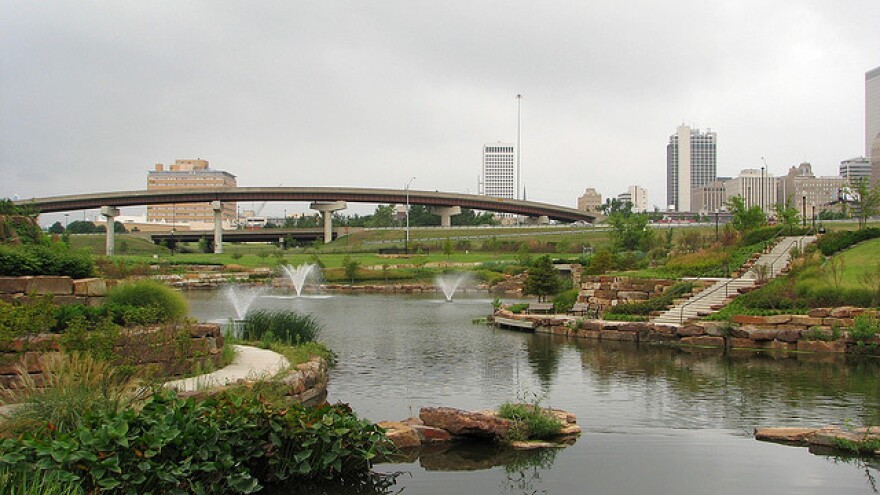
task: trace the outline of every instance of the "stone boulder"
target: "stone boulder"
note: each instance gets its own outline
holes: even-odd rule
[[[421,446],[421,440],[418,434],[414,428],[401,422],[383,421],[376,424],[386,430],[386,436],[394,445],[398,449],[414,448]]]
[[[506,437],[512,425],[512,421],[484,412],[475,412],[446,407],[421,408],[419,416],[426,426],[445,430],[454,435],[484,437],[489,438],[502,439]]]

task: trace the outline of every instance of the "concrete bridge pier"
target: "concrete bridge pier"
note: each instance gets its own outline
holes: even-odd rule
[[[102,206],[99,213],[106,218],[106,245],[105,252],[107,256],[112,256],[115,252],[115,217],[120,216],[120,210],[112,206]]]
[[[222,213],[222,201],[214,201],[211,203],[214,217],[214,240],[213,245],[215,254],[222,254],[223,250],[223,236]]]
[[[531,216],[527,217],[525,223],[529,225],[546,225],[550,223],[549,217],[544,215],[540,216]]]
[[[430,212],[437,215],[441,216],[441,227],[451,227],[451,216],[461,214],[461,206],[432,206],[430,208]]]
[[[324,243],[328,243],[332,241],[332,212],[339,211],[346,209],[347,205],[345,201],[338,201],[334,202],[314,202],[310,204],[310,208],[322,212],[324,223]]]

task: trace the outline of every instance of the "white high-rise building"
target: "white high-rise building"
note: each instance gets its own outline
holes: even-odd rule
[[[692,211],[691,202],[692,190],[706,185],[717,179],[716,134],[709,129],[704,133],[685,125],[681,125],[677,129],[676,133],[670,136],[667,148],[667,203],[674,211],[685,212]]]
[[[629,203],[632,205],[631,210],[632,212],[643,213],[647,211],[648,207],[647,190],[639,186],[634,185],[628,187],[627,191],[618,195],[618,200],[623,203]]]
[[[482,183],[483,187],[482,194],[488,196],[500,198],[516,199],[515,145],[507,143],[484,144],[482,154]]]
[[[871,149],[874,142],[880,134],[880,66],[865,73],[865,157],[871,158]]]

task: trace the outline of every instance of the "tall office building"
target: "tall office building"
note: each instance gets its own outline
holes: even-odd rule
[[[872,158],[871,149],[875,140],[880,134],[880,66],[865,73],[865,157]]]
[[[673,211],[686,212],[692,211],[691,198],[693,189],[707,185],[716,180],[717,169],[716,146],[716,134],[709,129],[704,133],[685,125],[677,127],[677,132],[670,136],[667,148],[667,203]]]
[[[210,169],[207,160],[195,159],[179,159],[166,170],[164,164],[156,164],[155,169],[148,172],[147,183],[147,190],[176,190],[194,188],[232,188],[237,186],[235,176],[225,171]],[[212,224],[214,216],[211,203],[181,203],[173,204],[148,205],[147,210],[147,221],[152,222],[197,223]],[[235,221],[236,213],[236,202],[223,202],[222,207],[222,219],[226,224]]]
[[[483,145],[482,160],[483,194],[492,197],[512,199],[516,199],[515,148],[513,144],[501,143]]]
[[[863,179],[870,180],[871,178],[871,164],[870,160],[864,157],[858,157],[845,160],[840,162],[839,173],[840,177],[847,179],[850,183],[854,183],[854,181]]]
[[[880,67],[867,71],[865,76],[865,155],[869,160],[872,170],[872,178],[875,183],[880,183]]]

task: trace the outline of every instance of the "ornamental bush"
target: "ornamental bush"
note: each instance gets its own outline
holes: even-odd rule
[[[246,340],[273,342],[278,341],[290,344],[299,344],[315,340],[322,329],[322,325],[314,316],[290,310],[256,310],[248,313],[242,322],[242,338]]]
[[[845,230],[828,233],[818,240],[817,244],[819,249],[825,256],[829,256],[849,247],[859,242],[870,239],[880,237],[880,228],[873,227],[859,230]]]
[[[245,391],[230,390],[201,401],[179,398],[171,391],[156,392],[141,409],[107,410],[93,414],[74,432],[36,436],[27,434],[0,442],[0,469],[51,470],[62,475],[60,481],[77,482],[89,493],[119,493],[210,494],[255,493],[264,485],[283,481],[341,477],[368,471],[375,456],[389,454],[387,440],[381,428],[357,418],[348,406],[340,404],[308,408],[297,405],[280,406]]]
[[[64,243],[53,242],[46,244],[0,245],[0,276],[17,276],[40,275],[68,276],[72,278],[86,278],[94,275],[94,263],[86,251],[72,249]]]
[[[151,320],[150,316],[138,315],[131,316],[136,320],[131,322],[137,324],[147,324],[162,321],[170,321],[184,318],[188,313],[187,303],[181,294],[173,289],[156,281],[148,280],[143,280],[135,282],[127,283],[114,287],[108,294],[108,302],[110,306],[134,308],[142,308],[141,313],[148,313],[157,315]],[[136,310],[130,310],[130,313],[139,312]],[[124,320],[124,316],[118,317]]]

